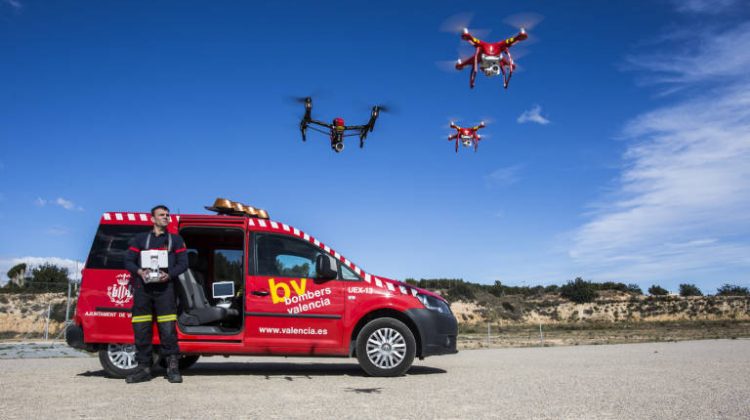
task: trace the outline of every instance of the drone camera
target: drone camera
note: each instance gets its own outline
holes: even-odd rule
[[[337,142],[332,145],[332,149],[333,148],[335,152],[339,153],[343,151],[345,146],[343,142]]]

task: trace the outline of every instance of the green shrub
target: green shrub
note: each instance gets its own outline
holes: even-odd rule
[[[693,284],[680,284],[679,287],[679,292],[680,296],[686,297],[693,296],[703,296],[703,294],[698,287]]]
[[[598,296],[592,283],[584,280],[579,277],[560,287],[560,293],[562,297],[570,300],[576,303],[584,303],[591,302]]]
[[[648,294],[655,296],[663,296],[668,295],[669,291],[657,285],[652,285],[648,290]]]
[[[750,291],[748,288],[735,285],[725,284],[717,289],[717,296],[746,296],[750,295]]]

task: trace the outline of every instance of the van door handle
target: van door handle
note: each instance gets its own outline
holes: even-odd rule
[[[263,290],[255,290],[250,293],[257,296],[267,296],[271,293],[269,291]]]

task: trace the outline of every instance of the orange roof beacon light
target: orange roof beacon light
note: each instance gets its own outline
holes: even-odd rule
[[[205,209],[216,212],[221,215],[246,216],[264,219],[268,219],[269,217],[268,213],[262,209],[258,209],[252,206],[222,198],[217,198],[214,202],[213,206],[206,206]]]

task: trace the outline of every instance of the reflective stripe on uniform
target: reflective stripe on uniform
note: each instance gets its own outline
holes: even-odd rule
[[[133,316],[132,319],[132,323],[151,322],[153,318],[152,319],[152,315],[148,314],[150,315],[145,315]]]
[[[157,322],[159,323],[166,322],[170,322],[177,321],[177,315],[175,314],[171,314],[167,315],[162,315],[157,317]]]

